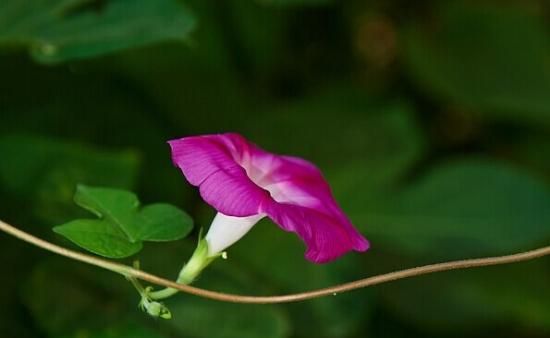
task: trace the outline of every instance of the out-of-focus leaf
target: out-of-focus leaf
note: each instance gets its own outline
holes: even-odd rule
[[[196,40],[201,42],[192,51],[181,46],[168,49],[157,48],[144,50],[137,53],[125,53],[113,59],[118,62],[116,70],[123,73],[147,92],[156,105],[162,107],[165,117],[173,127],[174,131],[172,137],[178,137],[185,133],[197,134],[225,130],[235,130],[241,125],[241,121],[246,120],[250,111],[249,103],[244,91],[244,84],[240,82],[239,75],[231,65],[232,56],[223,39],[225,31],[215,13],[220,10],[220,4],[198,1],[195,7],[200,7],[201,22],[205,22],[197,32]],[[149,69],[148,65],[151,59],[158,60],[155,69]]]
[[[162,338],[167,337],[152,329],[146,327],[134,321],[128,320],[128,321],[114,325],[105,329],[92,332],[90,332],[84,337],[89,338]],[[62,338],[77,338],[82,337],[77,334],[76,336],[65,336]]]
[[[464,333],[485,326],[498,325],[534,329],[550,333],[550,305],[547,301],[550,297],[550,275],[544,262],[531,262],[503,267],[495,267],[433,275],[390,284],[383,289],[382,296],[387,305],[394,313],[419,327],[425,328],[431,331]]]
[[[550,47],[547,31],[541,17],[531,15],[522,7],[517,8],[504,5],[492,5],[455,1],[444,3],[436,12],[436,25],[430,25],[432,32],[426,34],[428,27],[411,26],[405,35],[406,41],[405,58],[412,76],[425,90],[453,103],[476,109],[490,117],[550,123],[550,69],[548,62]]]
[[[0,313],[3,313],[0,317],[0,337],[32,337],[35,331],[25,318],[28,318],[26,309],[22,303],[18,293],[13,291],[20,288],[22,282],[28,274],[28,268],[34,262],[30,254],[29,256],[29,247],[23,242],[9,236],[2,236],[0,239],[0,265],[9,270],[9,278],[4,278],[1,280],[0,297],[3,300],[0,303]],[[18,258],[15,261],[14,257]]]
[[[176,328],[186,336],[216,338],[234,337],[251,338],[284,338],[289,336],[289,327],[286,317],[279,311],[272,307],[253,305],[230,304],[211,301],[194,297],[179,301],[175,304],[170,304],[170,309],[174,318],[169,322]]]
[[[355,185],[358,178],[379,181],[403,174],[421,154],[423,145],[422,136],[406,102],[382,102],[371,98],[357,88],[349,88],[335,87],[302,100],[287,104],[254,117],[246,125],[245,133],[253,140],[269,151],[303,157],[319,165],[330,180],[333,176],[338,181],[337,185],[350,184]],[[365,168],[365,176],[356,167],[361,166]]]
[[[241,338],[284,338],[290,336],[291,327],[286,314],[280,305],[266,305],[234,304],[214,301],[198,297],[175,297],[166,301],[166,305],[170,308],[173,318],[164,324],[172,327],[182,336],[213,338],[237,337]],[[213,290],[232,293],[249,294],[267,293],[268,288],[257,280],[251,272],[230,257],[227,261],[219,260],[208,268],[195,283],[198,286]]]
[[[268,75],[288,52],[287,46],[288,40],[287,36],[288,18],[288,12],[281,11],[277,11],[253,1],[244,1],[234,0],[230,2],[231,24],[235,29],[239,39],[239,45],[242,49],[240,57],[244,61],[239,64],[244,72],[248,71],[250,76],[253,78],[259,74]]]
[[[82,337],[97,338],[160,338],[165,337],[153,328],[146,327],[151,323],[149,318],[145,316],[131,302],[133,298],[137,302],[138,296],[128,283],[118,275],[88,267],[61,258],[40,263],[32,272],[29,279],[22,289],[23,301],[36,325],[46,333],[48,337],[78,338]],[[136,315],[134,320],[132,314]]]
[[[92,268],[60,258],[40,263],[33,269],[28,280],[21,289],[23,302],[28,309],[37,326],[51,337],[58,337],[63,336],[74,337],[83,336],[97,330],[103,330],[107,327],[116,325],[127,318],[131,311],[136,310],[137,306],[128,300],[137,295],[121,276],[105,271]]]
[[[118,187],[127,187],[132,185],[137,174],[137,166],[139,162],[138,154],[134,151],[124,151],[116,152],[100,151],[94,148],[77,143],[58,141],[34,136],[14,135],[7,134],[0,137],[0,152],[2,159],[0,163],[0,178],[4,186],[15,193],[28,194],[36,189],[37,184],[48,180],[48,176],[76,176],[85,182],[92,181]],[[72,193],[73,187],[64,187]],[[93,176],[87,181],[86,176]]]
[[[495,148],[492,150],[499,156],[507,158],[511,158],[537,172],[548,179],[550,179],[550,156],[547,155],[550,150],[550,139],[547,135],[547,132],[543,130],[539,131],[531,130],[526,130],[524,135],[517,137],[508,137],[505,139],[497,139],[498,143],[494,143],[491,145]]]
[[[189,234],[193,227],[193,221],[186,213],[175,207],[168,204],[153,204],[140,209],[140,203],[136,195],[128,191],[118,189],[90,187],[79,184],[75,194],[74,199],[77,204],[95,214],[100,219],[80,219],[55,227],[54,231],[64,236],[78,245],[97,254],[113,258],[120,258],[129,256],[141,250],[141,241],[170,241],[180,239]]]
[[[119,70],[106,69],[101,66],[101,70],[81,69],[73,64],[70,72],[67,67],[42,67],[23,58],[13,55],[0,61],[0,72],[2,76],[0,83],[0,100],[2,104],[2,114],[0,114],[0,135],[22,133],[29,135],[38,142],[45,136],[68,141],[72,144],[92,144],[96,147],[101,147],[101,153],[114,154],[121,154],[121,152],[104,151],[110,149],[132,149],[135,156],[139,155],[140,173],[145,178],[139,182],[140,194],[145,194],[153,200],[159,200],[181,204],[189,200],[191,189],[181,191],[183,185],[173,183],[183,179],[179,171],[174,169],[169,156],[169,148],[165,141],[170,138],[171,130],[175,130],[172,137],[185,134],[187,129],[165,121],[163,117],[164,108],[148,99],[152,93],[142,89],[139,83],[118,77]],[[129,186],[99,181],[89,181],[81,179],[72,181],[65,192],[66,201],[71,201],[74,187],[78,182],[94,185],[135,189],[133,185]],[[122,182],[136,178],[134,174],[105,169],[100,177],[115,177]],[[68,218],[67,210],[56,217],[49,217],[44,220],[50,223],[58,223]],[[181,81],[181,76],[173,79],[172,84],[162,88],[178,88],[177,83]],[[91,148],[95,151],[82,151],[81,156],[95,154],[99,149]],[[58,174],[55,179],[62,180],[71,176]],[[55,210],[51,208],[43,208],[43,214]],[[158,66],[167,62],[158,58]],[[186,60],[172,60],[171,65]],[[92,162],[87,168],[95,168],[96,164]],[[28,76],[32,77],[33,81],[26,81]],[[167,47],[162,48],[158,48],[162,50],[171,50]],[[147,68],[144,63],[141,68]]]
[[[350,213],[359,226],[373,241],[410,255],[443,257],[450,258],[477,255],[510,253],[522,249],[527,249],[550,238],[550,191],[544,182],[536,179],[525,172],[508,166],[480,159],[451,162],[433,169],[423,177],[404,189],[385,196],[379,196],[379,202],[376,206],[362,205],[360,198],[350,209]]]
[[[0,136],[0,184],[8,191],[32,201],[36,212],[47,221],[58,222],[73,214],[72,197],[76,184],[81,183],[103,185],[121,188],[132,188],[136,179],[140,162],[138,154],[133,150],[119,151],[101,151],[91,147],[76,143],[56,141],[44,138],[9,134]]]
[[[270,293],[284,294],[324,287],[345,282],[363,275],[358,270],[362,265],[357,254],[351,253],[329,264],[319,265],[311,263],[303,257],[305,249],[304,244],[293,235],[282,230],[276,225],[268,221],[262,221],[243,239],[233,246],[229,252],[229,263],[233,257],[253,268],[258,275],[263,277],[261,283],[266,283],[275,290]],[[330,337],[343,337],[359,328],[363,319],[370,315],[373,303],[372,299],[365,290],[350,294],[336,295],[301,303],[284,305],[286,309],[290,311],[292,322],[296,332],[301,336]]]
[[[255,0],[259,3],[267,5],[280,6],[318,6],[330,4],[334,2],[334,0]]]
[[[179,2],[174,0],[144,0],[140,1],[128,0],[89,1],[83,0],[4,0],[0,5],[0,45],[26,46],[37,61],[48,63],[59,62],[74,59],[87,58],[133,47],[137,47],[168,40],[184,41],[195,26],[195,19],[189,10]]]

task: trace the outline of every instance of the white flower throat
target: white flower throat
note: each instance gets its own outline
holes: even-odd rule
[[[208,232],[205,238],[208,243],[208,255],[213,256],[221,252],[243,237],[256,223],[266,215],[261,214],[244,217],[237,217],[225,215],[219,212],[218,212],[213,220]]]

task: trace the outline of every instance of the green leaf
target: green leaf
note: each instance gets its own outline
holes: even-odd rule
[[[137,47],[168,40],[185,41],[195,25],[195,18],[187,8],[177,0],[145,0],[141,1],[125,0],[93,1],[81,0],[31,0],[27,1],[15,0],[5,0],[0,3],[0,45],[21,45],[27,47],[37,61],[47,63],[92,57],[128,48]]]
[[[149,241],[170,241],[174,239],[182,238],[189,233],[192,228],[193,221],[186,213],[170,204],[163,204],[159,203],[146,206],[141,210],[140,215],[144,222],[145,226],[141,226],[137,235],[141,239]],[[182,222],[189,225],[188,228],[182,229]]]
[[[515,7],[507,5],[493,5],[454,1],[437,7],[435,23],[431,20],[425,20],[429,25],[418,22],[407,30],[405,36],[406,47],[404,55],[411,74],[418,84],[428,92],[467,108],[472,108],[489,117],[501,119],[512,119],[523,121],[550,123],[550,69],[547,64],[547,57],[550,50],[547,31],[543,22],[543,16],[532,15],[525,7]]]
[[[138,240],[137,233],[141,225],[135,223],[137,210],[139,206],[139,201],[136,195],[131,192],[117,189],[89,187],[82,185],[78,185],[74,196],[74,200],[76,204],[90,211],[100,218],[103,218],[125,234],[127,238],[130,242],[135,242]]]
[[[76,244],[96,254],[113,258],[122,258],[130,256],[138,252],[142,249],[142,242],[130,242],[124,233],[109,222],[105,220],[95,220],[79,219],[54,228],[55,232],[69,239]]]
[[[54,231],[64,236],[76,244],[94,253],[111,258],[121,258],[130,256],[138,252],[142,247],[142,241],[170,241],[180,239],[189,234],[193,226],[192,220],[186,213],[175,207],[168,204],[155,204],[139,209],[140,204],[138,199],[133,193],[118,189],[93,187],[78,185],[74,198],[77,204],[95,214],[100,219],[80,219],[55,227]]]
[[[379,196],[377,204],[363,205],[359,201],[348,211],[362,231],[374,242],[380,243],[408,255],[445,257],[450,258],[509,253],[535,246],[550,238],[550,191],[545,182],[532,177],[527,173],[506,165],[479,159],[453,162],[434,168],[419,180],[401,190]]]

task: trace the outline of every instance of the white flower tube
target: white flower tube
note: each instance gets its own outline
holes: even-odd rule
[[[240,217],[228,216],[218,212],[213,221],[205,238],[208,244],[208,256],[215,256],[233,244],[240,239],[261,219],[266,215],[261,214],[244,217]]]

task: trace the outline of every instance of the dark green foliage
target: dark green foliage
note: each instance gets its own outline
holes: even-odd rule
[[[435,28],[422,25],[411,25],[406,32],[406,50],[405,57],[410,67],[411,73],[422,88],[454,103],[478,110],[480,114],[499,119],[511,119],[520,122],[550,123],[550,70],[547,64],[550,47],[547,28],[543,22],[544,18],[532,14],[528,9],[523,10],[512,7],[485,4],[477,5],[459,2],[434,7],[438,17]],[[433,31],[425,33],[430,27]]]
[[[550,88],[548,6],[546,1],[427,1],[220,0],[0,0],[0,218],[60,245],[72,245],[49,229],[54,225],[78,219],[55,229],[74,242],[96,253],[112,257],[136,256],[144,270],[174,278],[196,243],[196,236],[176,241],[160,242],[184,237],[191,229],[190,218],[174,207],[150,202],[165,201],[189,213],[200,227],[208,227],[214,213],[171,163],[166,140],[193,134],[237,131],[269,151],[308,158],[322,169],[339,203],[359,230],[371,241],[372,248],[364,254],[352,253],[329,265],[314,265],[303,259],[304,246],[298,239],[265,219],[228,251],[229,259],[214,262],[196,282],[196,286],[235,293],[260,295],[290,293],[341,283],[376,274],[445,260],[507,254],[550,243]],[[368,337],[547,337],[550,332],[550,271],[547,259],[511,265],[433,274],[303,303],[263,306],[225,304],[180,294],[165,302],[174,315],[171,321],[153,321],[138,310],[136,293],[122,277],[45,253],[0,234],[0,259],[5,277],[0,282],[0,337],[107,338],[245,337],[249,338]],[[73,196],[78,183],[110,189],[79,188],[74,206]],[[136,196],[146,203],[140,209]]]
[[[141,46],[171,40],[185,41],[195,25],[195,18],[186,7],[174,0],[111,0],[107,1],[87,0],[5,0],[0,5],[0,44],[26,47],[38,62],[51,63],[92,57],[128,48]]]
[[[0,181],[3,188],[13,193],[34,201],[29,207],[46,220],[53,222],[60,222],[66,219],[68,215],[75,215],[72,200],[75,186],[80,183],[101,185],[122,188],[132,188],[137,178],[140,161],[139,153],[133,150],[115,151],[106,151],[76,143],[57,141],[39,137],[15,135],[1,135],[0,140],[0,153],[2,157],[0,164]]]
[[[350,206],[350,214],[365,232],[372,234],[373,238],[401,253],[428,257],[437,252],[438,257],[455,258],[493,254],[504,254],[541,245],[550,240],[550,191],[544,183],[515,168],[487,160],[473,159],[452,162],[437,166],[423,177],[400,190],[377,198],[385,200],[372,207],[367,207],[358,205]]]

